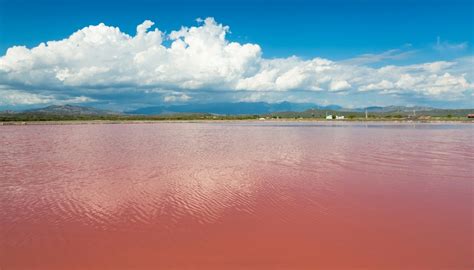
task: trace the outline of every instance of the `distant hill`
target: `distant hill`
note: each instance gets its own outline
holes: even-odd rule
[[[338,110],[343,108],[337,105],[322,106],[310,103],[297,103],[285,102],[277,103],[255,102],[239,102],[237,103],[218,103],[196,104],[174,105],[155,106],[142,108],[127,112],[125,113],[132,114],[152,115],[165,114],[188,113],[206,113],[226,115],[241,115],[265,114],[275,112],[282,112],[287,111],[300,112],[311,109],[325,109]]]
[[[423,110],[424,109],[417,110],[412,107],[403,107],[395,109],[391,106],[392,108],[384,107],[374,110],[367,109],[368,113],[368,117],[377,117],[412,118],[425,116],[440,117],[465,117],[469,114],[473,114],[474,109],[441,109],[431,108]],[[349,110],[331,110],[311,109],[301,112],[294,112],[290,111],[286,112],[277,112],[264,115],[268,117],[293,118],[324,118],[328,114],[342,115],[351,118],[365,118],[365,109]],[[421,106],[416,108],[422,108]],[[413,111],[413,110],[415,110],[415,115]]]
[[[128,120],[197,120],[202,119],[206,120],[223,119],[253,119],[261,117],[270,118],[290,118],[324,119],[328,114],[344,116],[348,119],[366,119],[365,109],[369,119],[420,120],[432,119],[457,120],[466,120],[468,114],[472,114],[474,109],[441,109],[426,107],[412,107],[394,106],[380,107],[376,106],[367,108],[347,109],[336,105],[324,106],[319,106],[315,104],[282,102],[273,104],[261,102],[242,102],[240,103],[222,103],[160,106],[143,108],[127,113],[120,113],[89,107],[70,105],[54,105],[42,108],[19,112],[13,111],[0,111],[0,122],[44,121],[83,120],[111,120],[115,121]]]
[[[351,109],[336,105],[330,105],[324,106],[311,103],[301,103],[283,102],[277,103],[255,102],[239,102],[237,103],[223,102],[221,103],[191,104],[175,105],[165,105],[146,107],[125,112],[125,114],[138,115],[153,115],[184,114],[197,113],[206,114],[229,115],[252,115],[269,114],[279,112],[304,112],[310,110],[350,112],[365,112],[365,110],[372,113],[410,113],[414,111],[431,111],[439,109],[428,107],[422,107],[388,106],[384,107],[380,106],[373,106],[365,108],[355,108]],[[122,113],[90,107],[65,104],[67,105],[53,105],[42,108],[26,110],[20,113],[28,114],[63,115],[67,116],[72,115],[78,116],[85,115],[116,115]],[[2,114],[13,114],[19,112],[9,111],[3,111]]]
[[[64,105],[52,105],[47,107],[35,109],[27,110],[22,113],[37,114],[43,114],[64,115],[110,115],[121,114],[116,112],[99,109],[91,107],[79,106],[71,105],[68,104]]]
[[[146,107],[126,112],[128,114],[152,115],[184,113],[207,113],[225,115],[243,115],[266,114],[277,112],[303,112],[309,110],[322,110],[348,112],[365,112],[365,110],[374,113],[390,113],[394,112],[401,113],[413,112],[413,110],[418,111],[430,111],[436,109],[431,107],[416,106],[412,107],[408,106],[374,106],[359,108],[347,108],[337,105],[329,105],[325,106],[311,103],[299,103],[283,102],[277,103],[255,102],[239,102],[237,103],[218,103],[196,104],[172,105],[165,105]]]
[[[83,106],[69,105],[53,105],[42,108],[26,110],[21,112],[13,111],[0,111],[0,116],[6,119],[15,118],[20,118],[49,119],[52,115],[56,118],[75,118],[79,119],[92,117],[99,118],[110,118],[125,117],[130,118],[159,116],[160,117],[167,117],[174,116],[178,117],[194,115],[211,115],[230,116],[232,117],[260,115],[286,117],[325,117],[326,114],[351,115],[356,117],[365,116],[365,109],[370,115],[385,116],[417,116],[421,115],[430,116],[464,116],[472,112],[472,109],[441,109],[417,106],[413,107],[403,106],[373,106],[365,108],[346,108],[336,105],[323,106],[310,103],[297,103],[285,102],[277,103],[255,102],[240,102],[238,103],[214,103],[202,104],[168,105],[146,107],[123,113]]]
[[[414,107],[408,106],[384,106],[386,107],[378,106],[370,106],[365,108],[347,109],[341,109],[341,111],[366,112],[364,111],[366,110],[369,112],[385,113],[394,112],[401,112],[399,113],[408,112],[413,112],[413,110],[418,111],[430,111],[435,109],[435,108],[423,106],[412,106]]]

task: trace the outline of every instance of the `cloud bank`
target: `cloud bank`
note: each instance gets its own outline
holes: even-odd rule
[[[0,104],[37,104],[69,101],[84,102],[103,99],[111,102],[113,96],[122,97],[120,102],[126,103],[128,98],[136,101],[154,94],[162,102],[182,102],[199,101],[205,92],[208,100],[214,95],[222,94],[232,100],[253,100],[257,97],[271,101],[272,93],[282,98],[295,96],[296,91],[325,95],[362,95],[370,93],[371,97],[385,96],[430,101],[457,101],[472,97],[474,86],[472,69],[466,67],[474,62],[472,57],[450,61],[441,61],[402,66],[388,65],[380,67],[371,67],[368,63],[382,59],[397,58],[394,50],[381,55],[364,55],[351,61],[333,61],[321,58],[302,59],[295,56],[270,59],[263,57],[261,47],[257,44],[230,42],[226,37],[230,27],[217,23],[212,17],[199,21],[199,26],[185,27],[167,34],[153,27],[154,23],[148,20],[137,26],[135,36],[124,33],[118,28],[102,24],[86,27],[59,41],[48,41],[30,49],[23,46],[10,47],[4,56],[0,57]]]

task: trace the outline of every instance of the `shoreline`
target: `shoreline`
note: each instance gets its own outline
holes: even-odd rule
[[[265,120],[253,119],[219,119],[213,120],[205,119],[201,120],[197,119],[195,120],[68,120],[36,121],[12,121],[0,122],[0,126],[38,125],[93,125],[108,124],[106,125],[115,124],[146,124],[169,123],[247,123],[323,123],[333,124],[340,123],[338,124],[358,123],[365,123],[372,124],[376,123],[381,124],[473,124],[474,120],[395,120],[379,119],[363,120],[359,119],[351,120],[337,120],[315,119],[269,119]]]

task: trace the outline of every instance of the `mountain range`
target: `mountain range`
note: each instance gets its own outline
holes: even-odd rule
[[[107,110],[104,110],[92,107],[80,106],[65,104],[67,105],[53,105],[42,108],[32,109],[26,110],[22,112],[25,113],[46,114],[63,115],[112,115],[121,114],[120,112],[116,112]]]
[[[303,112],[311,110],[323,111],[356,112],[361,113],[367,111],[371,113],[409,113],[415,111],[429,111],[442,110],[437,108],[417,106],[413,107],[403,106],[374,106],[363,108],[346,108],[336,105],[331,105],[325,106],[309,103],[297,103],[285,102],[277,103],[255,102],[240,102],[236,103],[218,103],[196,104],[172,105],[165,105],[146,107],[124,112],[117,112],[90,107],[71,105],[53,105],[42,108],[31,109],[20,112],[24,114],[68,115],[155,115],[178,114],[190,114],[195,113],[225,115],[261,115],[279,112]],[[9,111],[3,111],[2,114],[14,114],[19,112]]]
[[[310,103],[297,103],[285,102],[277,103],[255,102],[249,102],[227,103],[221,103],[194,104],[176,105],[170,105],[146,107],[126,112],[128,114],[154,115],[159,114],[191,113],[205,113],[225,115],[256,114],[266,114],[276,112],[282,112],[287,111],[300,112],[312,109],[318,109],[339,110],[343,107],[336,105],[322,106]]]

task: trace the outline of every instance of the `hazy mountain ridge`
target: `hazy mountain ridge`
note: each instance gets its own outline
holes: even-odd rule
[[[459,115],[467,112],[472,114],[472,109],[439,109],[430,107],[416,106],[412,107],[404,106],[372,106],[364,108],[346,108],[336,105],[329,105],[325,106],[309,103],[297,103],[285,102],[277,103],[255,102],[223,103],[192,104],[174,105],[163,105],[159,106],[145,107],[123,113],[91,107],[72,105],[53,105],[41,108],[25,110],[20,112],[8,110],[4,111],[0,111],[0,115],[16,115],[20,114],[29,115],[46,115],[69,116],[97,116],[122,115],[134,116],[173,115],[196,114],[225,115],[233,116],[244,115],[273,115],[278,114],[291,116],[306,115],[320,116],[327,114],[348,114],[362,115],[366,112],[380,115],[389,114],[396,114],[405,115],[420,114],[431,115],[446,114]]]
[[[249,102],[227,103],[221,103],[193,104],[177,105],[170,105],[146,107],[126,112],[129,114],[142,114],[146,115],[161,114],[184,113],[207,113],[228,115],[249,114],[261,114],[284,111],[304,111],[315,107],[315,104],[307,103],[295,103],[285,102],[277,103],[255,102]]]
[[[26,110],[22,113],[43,114],[69,115],[107,115],[122,114],[119,112],[117,112],[90,107],[73,105],[65,104],[67,105],[53,105],[42,108]]]
[[[346,112],[365,112],[366,109],[369,112],[380,113],[401,112],[426,111],[436,110],[436,108],[421,106],[384,106],[372,106],[361,108],[347,108],[337,105],[320,105],[312,103],[297,103],[285,102],[277,103],[255,102],[240,102],[236,103],[218,103],[196,104],[172,105],[166,105],[145,107],[125,112],[128,114],[135,114],[150,115],[184,113],[206,113],[228,115],[251,114],[266,114],[278,112],[303,112],[309,110],[322,110]]]
[[[287,111],[302,112],[311,109],[318,109],[339,110],[343,108],[338,105],[331,105],[323,106],[311,103],[299,103],[283,102],[277,103],[255,102],[249,102],[227,103],[223,102],[223,103],[190,104],[180,105],[167,105],[147,107],[125,112],[129,114],[141,114],[145,115],[162,114],[185,113],[207,113],[227,115],[252,114],[265,114],[275,112],[282,112]]]
[[[393,105],[389,106],[384,106],[386,107],[380,106],[370,106],[365,108],[347,109],[342,109],[342,111],[348,111],[363,112],[366,110],[369,112],[378,112],[382,113],[387,112],[413,112],[413,110],[418,111],[428,111],[435,110],[436,108],[424,106],[396,106]]]

